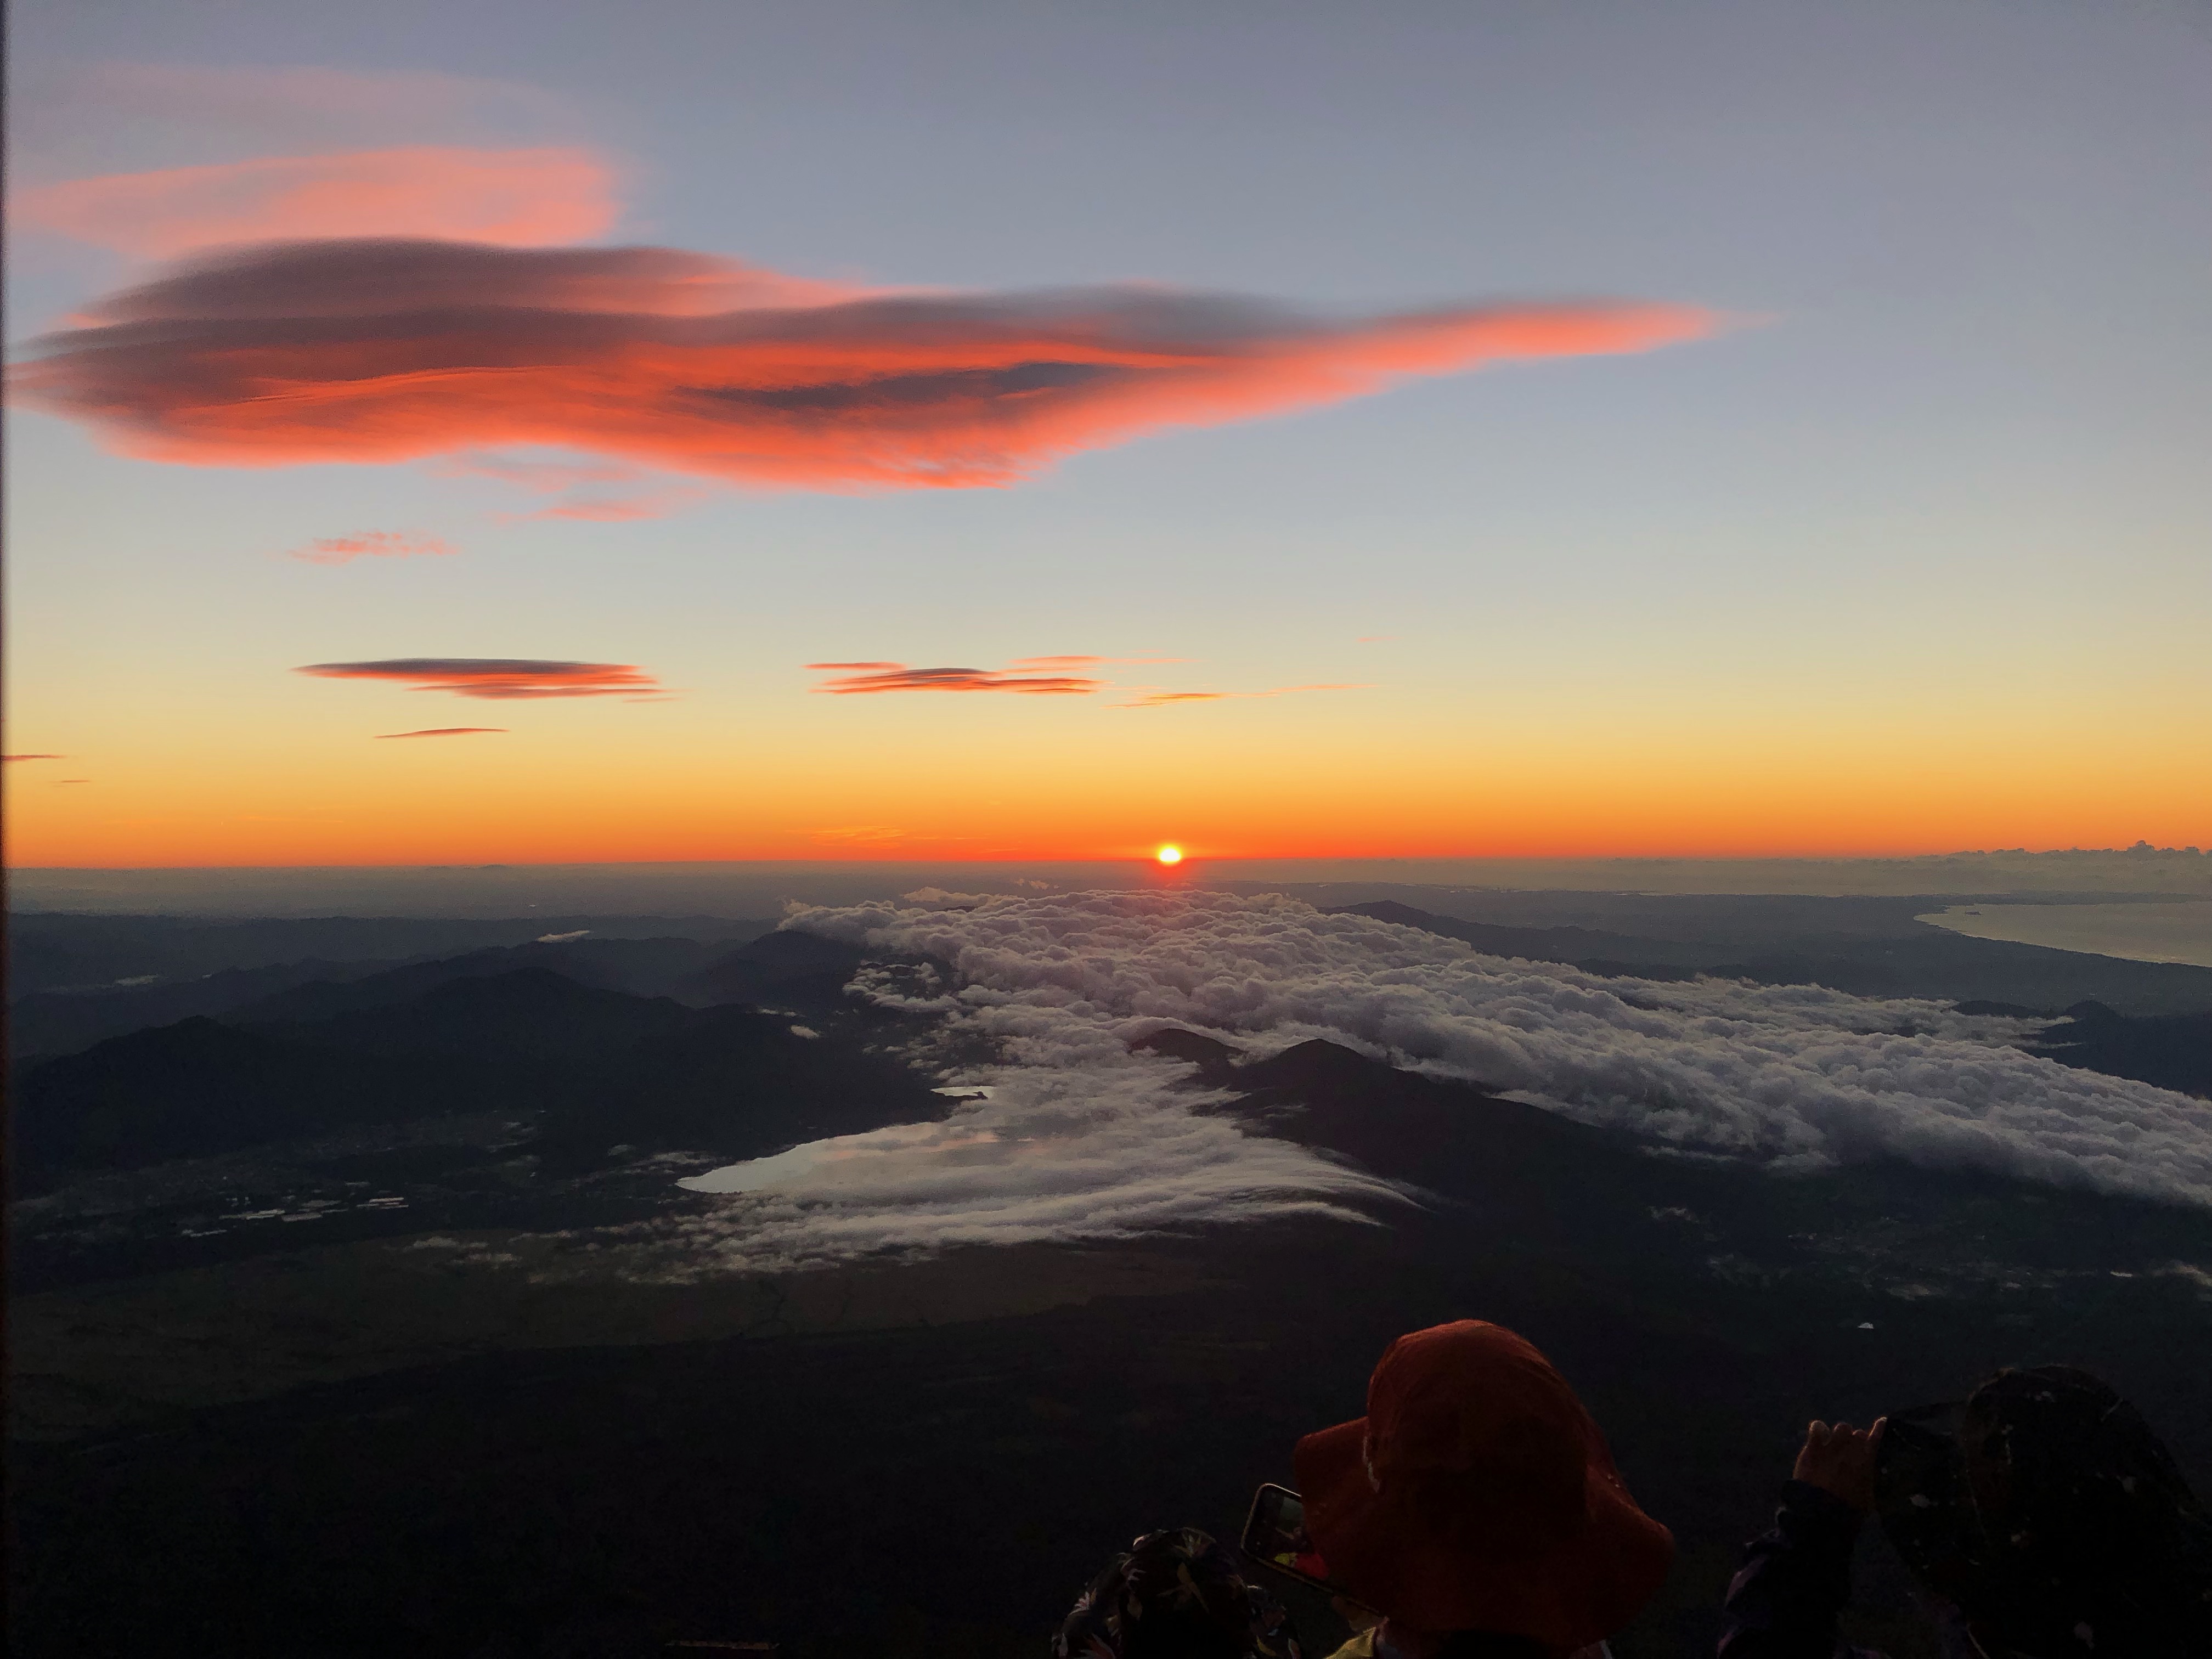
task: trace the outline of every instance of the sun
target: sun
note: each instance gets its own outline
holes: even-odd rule
[[[1158,863],[1165,866],[1171,866],[1178,864],[1183,860],[1183,853],[1180,848],[1171,844],[1164,844],[1157,848],[1155,856]]]

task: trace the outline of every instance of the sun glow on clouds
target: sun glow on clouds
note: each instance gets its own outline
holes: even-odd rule
[[[289,241],[204,255],[88,306],[77,328],[47,337],[11,376],[20,402],[88,426],[112,449],[144,458],[204,466],[392,462],[509,446],[547,445],[735,484],[827,489],[1005,486],[1066,457],[1173,427],[1221,424],[1367,396],[1407,377],[1462,373],[1496,362],[1645,350],[1713,332],[1719,319],[1699,307],[1633,301],[1457,307],[1340,322],[1312,318],[1257,299],[1130,286],[1011,294],[863,291],[666,247],[526,249],[447,240]]]
[[[447,692],[464,696],[495,700],[617,696],[638,696],[663,690],[654,678],[635,665],[545,659],[404,659],[304,665],[293,672],[323,678],[377,680],[405,684],[416,690]]]
[[[597,236],[611,227],[617,212],[612,170],[591,151],[571,148],[493,149],[449,145],[415,145],[390,149],[276,157],[73,179],[21,191],[9,204],[15,222],[143,258],[168,258],[212,246],[321,238],[375,236],[450,238],[511,246],[570,242]]]
[[[815,691],[842,696],[933,691],[1004,692],[1024,695],[1086,696],[1116,689],[1110,681],[1060,673],[1037,673],[1026,671],[1058,670],[1120,664],[1166,664],[1187,660],[1180,658],[1061,655],[1016,659],[1006,671],[959,667],[915,668],[890,661],[822,662],[805,665],[809,672],[833,673],[837,677],[812,687]],[[1371,689],[1364,684],[1331,683],[1305,684],[1244,692],[1177,691],[1135,689],[1130,700],[1110,706],[1117,708],[1147,708],[1253,698],[1268,698],[1301,692]]]
[[[957,667],[912,668],[890,661],[806,664],[809,672],[831,672],[838,676],[811,688],[817,692],[844,696],[921,691],[1004,692],[1022,695],[1087,695],[1103,689],[1106,682],[1077,677],[1024,675],[1009,672]]]
[[[942,1019],[915,1057],[992,1094],[960,1102],[948,1119],[819,1143],[719,1174],[733,1197],[708,1214],[595,1235],[618,1272],[678,1279],[961,1244],[1126,1236],[1182,1225],[1306,1214],[1361,1219],[1409,1201],[1395,1186],[1203,1113],[1221,1097],[1189,1088],[1189,1068],[1129,1044],[1171,1024],[1223,1032],[1256,1056],[1318,1036],[1424,1073],[1522,1092],[1570,1115],[1787,1172],[1881,1157],[2197,1205],[2212,1205],[2212,1104],[2063,1066],[2008,1046],[2030,1023],[1965,1016],[1942,1003],[1861,999],[1816,988],[1600,978],[1563,965],[1503,960],[1439,937],[1356,915],[1327,915],[1291,899],[1165,891],[1003,897],[923,891],[896,902],[798,911],[788,926],[949,966],[949,975],[888,964],[861,969],[852,989],[881,1005]]]

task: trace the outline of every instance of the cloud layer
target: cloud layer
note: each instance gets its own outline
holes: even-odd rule
[[[985,1038],[1006,1063],[958,1070],[952,1080],[988,1087],[943,1122],[820,1143],[752,1166],[726,1184],[752,1188],[708,1215],[629,1234],[640,1270],[672,1276],[830,1260],[874,1249],[1134,1234],[1167,1225],[1299,1213],[1371,1214],[1403,1199],[1387,1184],[1193,1112],[1186,1068],[1127,1045],[1168,1024],[1217,1030],[1264,1054],[1317,1036],[1432,1075],[1474,1081],[1676,1146],[1802,1171],[1880,1157],[2190,1204],[2212,1205],[2212,1105],[2149,1086],[2066,1067],[2007,1045],[2027,1027],[1923,1001],[1869,1000],[1815,988],[1599,978],[1562,965],[1501,960],[1431,934],[1273,896],[1121,892],[1025,898],[915,894],[903,902],[797,911],[789,924],[888,951],[924,954],[952,965],[951,983],[892,967],[864,970],[858,987],[882,1004],[943,1015],[942,1054],[969,1053]]]
[[[913,668],[890,661],[806,664],[809,672],[832,672],[836,677],[811,688],[817,692],[842,696],[921,691],[957,692],[1001,692],[1024,695],[1090,695],[1104,688],[1106,682],[1085,678],[959,667]]]
[[[447,238],[512,246],[573,241],[599,235],[611,225],[617,211],[611,169],[589,150],[563,147],[496,149],[447,145],[412,145],[336,154],[291,155],[77,179],[22,190],[9,203],[14,222],[139,257],[165,258],[213,246],[335,237]]]
[[[468,697],[498,700],[656,694],[662,689],[653,677],[635,665],[545,659],[401,659],[302,665],[293,672],[323,678],[378,680],[406,684],[417,690],[448,692]]]
[[[391,733],[374,734],[380,739],[431,738],[465,735],[505,733],[507,728],[459,727],[429,728]]]
[[[12,378],[21,402],[85,424],[118,451],[168,462],[228,465],[401,461],[488,447],[545,444],[735,483],[829,489],[1006,485],[1065,456],[1176,426],[1210,426],[1339,402],[1411,377],[1464,372],[1493,362],[1644,350],[1712,331],[1713,314],[1693,307],[1635,302],[1455,307],[1336,323],[1253,299],[1130,286],[1012,294],[865,292],[668,248],[519,249],[458,241],[362,240],[276,244],[205,256],[94,304],[76,329],[47,337]]]

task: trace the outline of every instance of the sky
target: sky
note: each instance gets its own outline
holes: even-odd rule
[[[1171,841],[1205,858],[1835,855],[2212,842],[2212,337],[2203,295],[2212,248],[2212,17],[2186,3],[1522,4],[573,3],[532,7],[79,2],[15,9],[11,44],[8,840],[18,866],[121,866],[787,859],[1115,859]]]

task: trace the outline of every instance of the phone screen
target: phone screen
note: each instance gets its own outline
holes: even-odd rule
[[[1266,1485],[1256,1492],[1242,1540],[1243,1552],[1255,1562],[1341,1595],[1345,1593],[1329,1580],[1327,1566],[1306,1530],[1303,1503],[1298,1494],[1279,1486]]]

